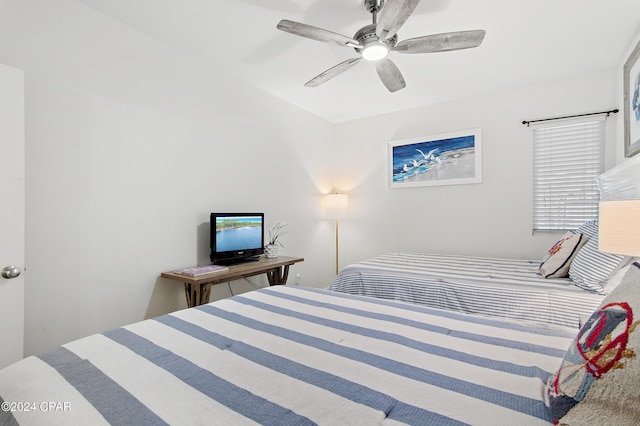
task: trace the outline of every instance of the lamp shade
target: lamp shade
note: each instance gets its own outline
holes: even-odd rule
[[[348,209],[348,196],[345,194],[334,193],[325,195],[325,205],[326,217],[334,219],[343,219],[347,217]]]
[[[598,238],[599,250],[603,252],[633,256],[640,256],[640,200],[619,200],[617,201],[604,201],[600,203],[599,210],[599,233]]]

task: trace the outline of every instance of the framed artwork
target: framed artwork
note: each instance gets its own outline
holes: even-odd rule
[[[389,188],[395,188],[478,183],[482,182],[481,135],[481,128],[435,135],[389,142]]]
[[[624,133],[625,157],[631,157],[640,152],[640,59],[640,41],[625,63],[623,69],[624,103]]]

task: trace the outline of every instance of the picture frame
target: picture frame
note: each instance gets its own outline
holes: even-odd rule
[[[388,142],[388,180],[390,188],[406,188],[426,186],[452,185],[482,183],[482,169],[481,128],[470,129]]]
[[[631,157],[640,152],[640,41],[636,46],[625,63],[623,69],[624,105],[624,151],[625,157]]]

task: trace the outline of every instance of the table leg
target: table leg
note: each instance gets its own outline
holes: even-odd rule
[[[201,305],[206,304],[210,302],[210,297],[212,284],[210,283],[200,284],[200,301],[199,305]]]
[[[211,283],[195,284],[188,283],[184,283],[185,289],[185,294],[188,308],[201,305],[209,303],[210,296],[211,290]]]
[[[277,285],[283,285],[287,283],[289,269],[289,265],[285,265],[280,268],[276,268],[266,272],[268,281],[270,286]]]

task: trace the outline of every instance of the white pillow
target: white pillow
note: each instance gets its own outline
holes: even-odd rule
[[[614,272],[604,285],[603,288],[607,294],[613,291],[621,282],[625,274],[628,270],[633,262],[640,262],[640,258],[636,257],[637,258],[632,258],[621,268]]]
[[[589,239],[586,235],[569,231],[549,249],[547,255],[543,258],[539,267],[539,273],[545,278],[563,278],[568,276],[571,263],[578,252],[586,243]]]
[[[585,223],[578,228],[576,232],[585,234],[589,236],[589,240],[579,251],[571,263],[569,271],[569,276],[575,285],[589,291],[601,294],[605,294],[603,288],[610,276],[628,261],[628,257],[612,254],[600,252],[598,249],[598,223],[594,220]]]

